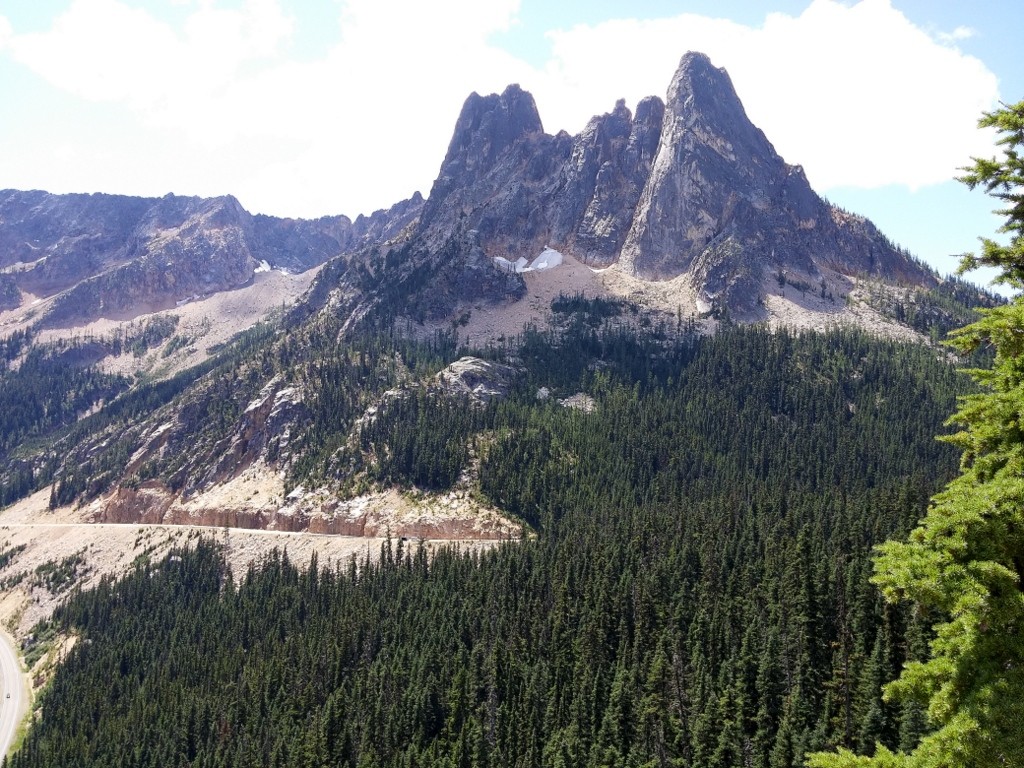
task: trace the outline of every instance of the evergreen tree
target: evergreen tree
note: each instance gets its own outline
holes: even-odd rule
[[[961,474],[935,497],[927,515],[906,542],[889,542],[879,549],[875,580],[888,600],[909,600],[932,617],[934,634],[928,660],[907,662],[900,678],[886,687],[886,698],[926,703],[930,731],[910,753],[895,754],[879,744],[874,758],[858,757],[848,751],[810,756],[809,765],[815,768],[844,768],[856,766],[939,768],[1024,765],[1024,426],[1024,297],[1019,296],[1007,305],[982,311],[982,319],[955,332],[951,343],[965,354],[987,344],[996,352],[991,369],[969,371],[984,392],[964,397],[953,421],[964,429],[947,439],[962,449]],[[979,124],[999,131],[1003,159],[976,159],[960,180],[972,188],[979,186],[1006,205],[997,211],[1008,219],[999,231],[1010,235],[1009,245],[983,238],[981,254],[964,257],[962,270],[986,264],[1001,269],[1000,281],[1018,290],[1024,289],[1024,160],[1017,152],[1024,147],[1024,101],[984,115]]]

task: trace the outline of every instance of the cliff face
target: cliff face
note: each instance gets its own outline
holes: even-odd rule
[[[763,133],[750,122],[725,70],[715,68],[704,54],[688,53],[682,59],[663,102],[654,96],[641,101],[634,116],[620,100],[612,112],[592,119],[578,136],[544,134],[532,96],[513,85],[500,95],[468,97],[456,125],[454,135],[416,234],[435,247],[453,232],[472,232],[469,244],[451,256],[463,264],[476,247],[487,257],[531,257],[548,244],[596,267],[617,263],[625,270],[649,282],[686,276],[711,305],[754,315],[767,279],[780,272],[817,284],[826,269],[844,275],[866,275],[918,285],[934,285],[935,276],[897,250],[867,221],[832,208],[812,191],[801,168],[784,163]]]
[[[94,521],[185,523],[372,535],[388,530],[397,535],[497,538],[516,535],[519,527],[473,500],[474,466],[468,466],[450,493],[425,495],[415,504],[371,480],[376,448],[365,447],[357,421],[309,476],[322,487],[285,489],[284,478],[307,454],[317,420],[326,420],[317,358],[362,322],[385,328],[397,317],[469,321],[468,305],[515,301],[526,294],[525,278],[509,266],[550,246],[585,263],[555,255],[543,265],[584,276],[574,285],[594,286],[592,268],[615,266],[631,278],[611,273],[633,296],[669,279],[701,312],[719,310],[754,319],[785,284],[815,289],[842,275],[865,275],[922,286],[933,285],[936,277],[893,246],[868,221],[833,208],[815,194],[799,166],[788,165],[748,119],[726,73],[700,54],[685,54],[664,99],[647,97],[631,112],[622,100],[575,135],[545,133],[534,99],[517,85],[487,97],[473,94],[466,100],[429,200],[418,195],[369,216],[295,220],[248,214],[234,197],[147,199],[106,195],[52,195],[41,192],[0,191],[0,311],[17,308],[22,324],[32,319],[28,303],[40,299],[37,323],[62,329],[97,318],[131,318],[251,282],[257,270],[304,271],[323,264],[308,292],[286,318],[280,346],[261,347],[229,374],[204,375],[155,409],[125,419],[99,423],[91,433],[57,435],[47,457],[37,452],[35,470],[52,461],[53,504],[88,497]],[[505,396],[518,374],[515,368],[468,358],[455,362],[424,387],[483,402]],[[102,341],[72,344],[60,360],[68,365],[92,365],[107,352]],[[331,391],[331,406],[358,404],[376,375],[369,368],[344,398]],[[340,477],[359,472],[360,497],[341,499]],[[398,352],[384,364],[399,382],[405,363]],[[592,408],[583,395],[558,400],[567,407]],[[23,340],[18,337],[4,353],[13,368]],[[163,348],[196,341],[184,329]],[[526,275],[534,286],[548,278],[545,270]],[[521,321],[518,306],[505,314]],[[552,306],[533,295],[531,305]]]
[[[663,101],[649,96],[638,104],[635,119],[621,99],[611,113],[591,119],[581,134],[574,139],[572,151],[564,169],[563,179],[552,205],[552,239],[571,248],[582,261],[597,266],[606,266],[616,260],[625,240],[659,145],[664,111]]]
[[[235,528],[363,537],[386,537],[431,540],[494,541],[519,539],[523,532],[522,526],[465,494],[451,493],[413,501],[394,491],[374,492],[354,499],[340,500],[334,495],[320,492],[291,494],[284,501],[258,498],[226,500],[223,494],[200,495],[186,502],[160,482],[151,481],[134,488],[121,487],[90,505],[86,511],[88,522],[100,523],[199,526],[217,528]]]
[[[374,537],[385,536],[430,539],[495,540],[519,538],[523,527],[479,499],[468,480],[446,492],[405,494],[393,488],[378,488],[356,496],[343,497],[329,481],[317,488],[285,488],[285,467],[302,454],[302,435],[311,422],[303,390],[275,375],[258,391],[225,432],[206,433],[197,414],[204,409],[201,401],[224,396],[204,383],[180,406],[142,419],[116,434],[97,435],[85,443],[69,447],[74,465],[86,467],[112,438],[127,446],[130,457],[109,491],[88,502],[80,514],[86,522],[207,526]],[[517,371],[505,365],[468,358],[451,366],[436,378],[440,388],[483,402],[504,396]],[[167,477],[153,478],[146,468],[168,460],[177,466]],[[405,397],[401,390],[392,390],[369,412],[376,413],[384,400]],[[358,444],[359,424],[355,426],[348,442]]]
[[[847,275],[862,274],[920,284],[930,284],[934,276],[898,252],[866,221],[841,215],[813,192],[801,168],[784,163],[762,132],[749,121],[724,69],[715,69],[703,54],[687,53],[670,85],[658,150],[620,258],[635,274],[650,279],[665,279],[688,273],[708,295],[722,297],[729,307],[748,311],[754,309],[760,283],[772,272],[793,272],[817,282],[824,267]]]
[[[122,319],[172,307],[178,302],[243,286],[252,280],[256,268],[276,268],[300,272],[393,235],[417,216],[423,201],[419,196],[353,223],[344,215],[311,220],[280,219],[263,215],[252,216],[231,196],[210,199],[172,196],[155,199],[108,195],[65,195],[7,190],[0,193],[0,310],[20,306],[23,292],[42,299],[52,298],[41,320],[42,326],[63,327],[102,317]]]

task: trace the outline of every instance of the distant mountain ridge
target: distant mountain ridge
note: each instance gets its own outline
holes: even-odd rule
[[[247,284],[261,264],[298,273],[359,247],[391,237],[417,215],[423,202],[419,195],[369,217],[330,216],[308,221],[249,214],[233,196],[206,198],[174,196],[147,198],[100,194],[55,195],[38,191],[2,190],[0,198],[0,309],[13,309],[22,303],[21,291],[41,299],[52,299],[41,318],[43,326],[64,326],[101,317],[121,319],[172,307],[178,302]]]
[[[249,214],[234,197],[153,199],[8,191],[0,193],[0,275],[16,296],[16,310],[0,314],[0,414],[8,417],[0,446],[0,504],[49,489],[48,508],[75,506],[91,522],[186,522],[342,533],[387,528],[401,535],[420,535],[383,512],[394,507],[396,487],[412,481],[453,495],[423,497],[432,531],[455,525],[461,536],[506,536],[512,529],[498,507],[481,508],[472,492],[493,436],[466,442],[482,417],[459,398],[514,390],[531,358],[538,378],[517,397],[589,409],[591,377],[626,359],[631,372],[657,366],[666,345],[687,346],[706,330],[798,307],[822,323],[779,327],[826,329],[852,321],[879,335],[924,342],[963,322],[986,299],[969,286],[946,282],[893,245],[867,221],[834,208],[815,194],[798,166],[788,166],[747,118],[726,74],[698,53],[685,55],[665,101],[650,96],[632,114],[622,101],[575,136],[545,133],[532,96],[518,86],[466,100],[429,199],[418,195],[365,218],[337,216],[305,221]],[[552,373],[572,360],[579,384],[559,384]],[[419,457],[415,476],[393,474],[411,456]],[[522,273],[512,266],[534,263],[543,251],[545,269]],[[424,428],[416,445],[408,442],[412,423]]]

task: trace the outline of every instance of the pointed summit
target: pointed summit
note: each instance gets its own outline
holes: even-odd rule
[[[460,114],[445,160],[442,165],[442,174],[447,170],[487,170],[499,155],[518,139],[529,134],[542,133],[543,127],[532,95],[517,84],[510,84],[500,95],[492,94],[483,97],[474,92],[467,99]]]
[[[732,145],[733,152],[742,147],[741,160],[756,157],[782,162],[762,131],[751,123],[725,68],[715,68],[705,53],[689,52],[683,56],[670,84],[667,95],[666,112],[674,117],[698,137],[718,137]]]
[[[714,67],[704,54],[690,52],[683,56],[668,91],[658,152],[622,252],[622,261],[638,275],[656,279],[671,278],[690,270],[694,263],[714,242],[723,240],[743,222],[757,218],[756,213],[775,193],[776,181],[785,174],[785,164],[762,133],[749,120],[725,70]]]
[[[564,166],[563,181],[555,197],[552,239],[563,245],[569,245],[576,256],[591,266],[605,267],[616,260],[630,227],[636,205],[648,177],[657,148],[663,120],[664,104],[659,98],[649,97],[638,103],[635,118],[620,98],[612,112],[591,119],[580,135],[574,138],[571,155]]]
[[[542,124],[533,96],[516,84],[510,84],[502,93],[481,96],[474,91],[465,101],[457,121],[449,147],[423,211],[422,220],[425,224],[446,218],[445,211],[455,203],[452,197],[462,199],[464,190],[498,169],[510,150],[523,140],[544,136]]]

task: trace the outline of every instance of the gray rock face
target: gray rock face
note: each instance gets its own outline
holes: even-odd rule
[[[769,210],[772,206],[773,181],[785,173],[784,164],[764,135],[749,122],[724,70],[715,70],[704,56],[687,53],[670,85],[658,150],[622,253],[622,259],[640,276],[656,279],[675,276],[689,270],[695,260],[713,240],[729,233],[739,222],[756,220],[756,209]]]
[[[810,187],[801,167],[786,165],[760,130],[749,121],[724,69],[715,69],[704,54],[685,54],[669,89],[659,149],[621,254],[622,262],[636,274],[649,279],[669,279],[688,272],[710,297],[733,309],[748,313],[755,308],[760,283],[770,271],[796,272],[812,279],[820,278],[820,268],[825,266],[845,274],[869,274],[893,280],[927,283],[935,278],[895,249],[867,221],[845,217],[821,200]]]
[[[353,224],[345,215],[311,220],[281,219],[262,215],[252,216],[231,196],[208,199],[170,195],[157,199],[107,195],[65,195],[7,190],[0,192],[0,310],[19,306],[20,290],[43,298],[56,297],[42,321],[43,326],[63,326],[100,317],[124,318],[174,306],[176,302],[246,285],[261,262],[294,272],[302,272],[329,259],[390,237],[417,217],[424,201],[420,195]]]
[[[486,257],[533,257],[546,244],[600,267],[616,262],[643,279],[660,280],[686,275],[713,305],[755,315],[764,279],[780,271],[817,281],[825,267],[847,275],[864,274],[919,285],[933,285],[936,276],[898,250],[866,220],[834,209],[812,191],[801,168],[784,163],[763,133],[750,122],[725,70],[715,68],[704,54],[688,53],[682,59],[664,102],[652,96],[640,102],[634,117],[621,100],[610,113],[593,118],[578,136],[544,134],[532,97],[515,85],[499,95],[469,97],[458,120],[452,142],[415,234],[435,250],[473,230],[478,249],[448,250],[461,263]]]
[[[495,268],[494,260],[485,253],[476,230],[467,231],[457,225],[437,247],[415,240],[411,241],[414,251],[409,268],[387,275],[386,282],[399,281],[404,283],[405,300],[402,309],[403,313],[418,320],[448,317],[461,305],[491,304],[523,298],[527,289],[521,275]]]
[[[101,317],[124,318],[173,306],[176,301],[241,286],[250,280],[258,263],[251,249],[251,219],[233,197],[209,199],[167,197],[148,209],[130,233],[121,252],[97,269],[89,272],[69,270],[67,277],[77,280],[69,286],[51,280],[45,287],[60,294],[43,319],[44,325],[59,326]],[[73,251],[56,264],[83,267]],[[53,260],[47,258],[42,267],[44,275]],[[27,276],[30,291],[34,269]]]
[[[632,221],[633,213],[650,172],[660,139],[664,107],[660,99],[649,97],[639,103],[635,120],[621,99],[613,112],[591,120],[580,135],[574,139],[572,153],[565,167],[564,178],[553,205],[554,228],[553,239],[571,246],[578,257],[590,264],[604,266],[616,260]]]
[[[475,401],[483,403],[503,399],[507,396],[511,387],[521,372],[511,366],[468,356],[459,359],[437,374],[437,379],[447,392],[456,396],[466,396]]]
[[[466,173],[485,173],[492,168],[500,156],[520,139],[544,132],[533,96],[522,90],[518,84],[508,86],[500,96],[494,94],[484,97],[474,93],[469,96],[462,109],[442,169],[444,178],[458,178]]]
[[[385,242],[397,236],[412,222],[419,216],[424,206],[425,202],[420,192],[416,191],[411,198],[398,202],[387,209],[377,210],[369,216],[359,215],[352,224],[352,234],[357,243],[370,245]]]
[[[533,259],[547,244],[597,267],[615,263],[651,282],[684,275],[710,306],[756,317],[767,279],[781,272],[812,286],[827,269],[849,275],[865,274],[916,285],[934,285],[936,276],[895,247],[867,220],[832,208],[812,191],[801,168],[784,163],[763,133],[750,123],[725,71],[714,67],[704,54],[688,53],[682,59],[664,101],[653,96],[640,101],[634,115],[621,100],[609,113],[593,118],[578,136],[545,134],[533,97],[516,84],[488,97],[472,93],[464,104],[438,176],[426,201],[419,195],[353,221],[342,215],[306,221],[249,215],[233,197],[144,199],[104,195],[51,195],[41,192],[0,191],[0,309],[18,306],[23,293],[55,298],[42,323],[59,326],[100,317],[133,317],[189,298],[245,285],[261,261],[296,273],[345,254],[319,277],[306,304],[334,302],[357,320],[379,304],[417,318],[445,316],[461,305],[512,300],[525,296],[523,277],[496,269],[493,257]]]
[[[544,134],[533,97],[512,84],[500,95],[481,96],[472,93],[462,109],[446,156],[423,211],[417,234],[438,247],[452,235],[462,238],[470,229],[479,232],[481,246],[492,256],[542,246],[549,232],[549,224],[543,205],[552,194],[557,173],[572,144],[566,135],[552,137]]]

